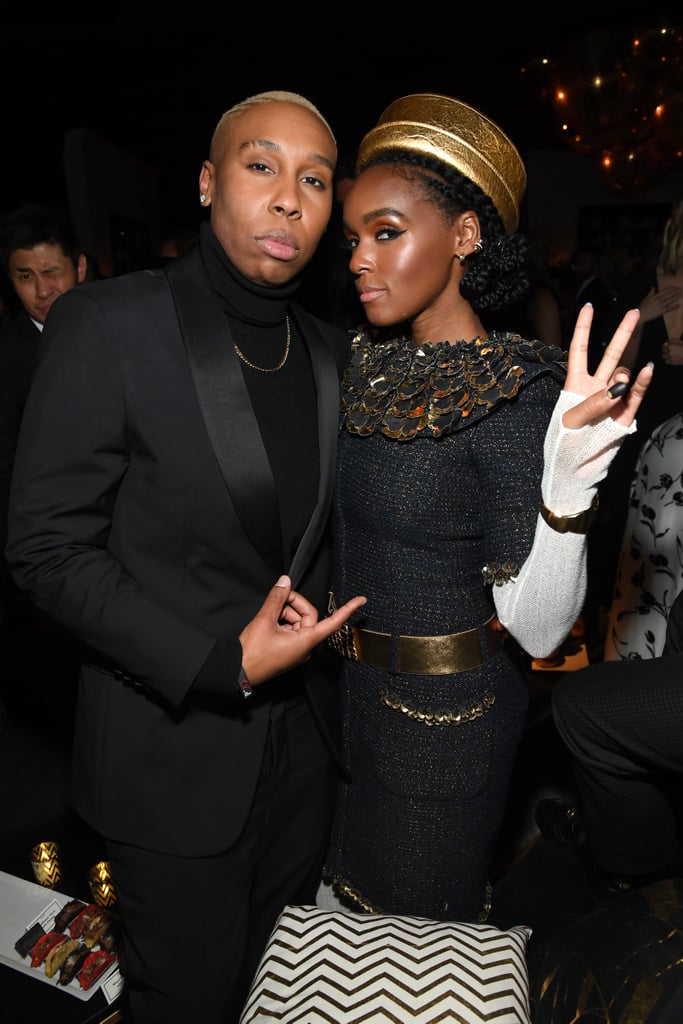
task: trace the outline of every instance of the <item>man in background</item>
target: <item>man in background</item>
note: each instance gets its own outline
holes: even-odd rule
[[[22,717],[23,712],[41,705],[48,723],[56,710],[66,726],[71,724],[71,705],[58,685],[62,670],[75,680],[75,661],[70,640],[20,595],[11,577],[4,554],[7,537],[8,499],[16,446],[23,411],[36,363],[43,326],[55,299],[82,282],[86,273],[86,260],[70,220],[57,209],[33,204],[24,204],[0,217],[0,263],[8,281],[10,297],[14,294],[18,310],[4,320],[0,329],[0,649],[2,653],[2,696],[10,717]],[[47,701],[47,707],[35,690],[38,682]],[[30,688],[22,684],[22,680],[31,681]],[[55,424],[46,424],[46,430],[54,429]]]

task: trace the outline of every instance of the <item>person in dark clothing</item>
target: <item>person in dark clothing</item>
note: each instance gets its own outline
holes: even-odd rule
[[[568,353],[511,331],[485,329],[487,313],[510,306],[527,289],[527,240],[517,231],[526,175],[520,155],[505,133],[475,108],[450,97],[420,93],[393,102],[361,142],[355,178],[344,201],[344,226],[356,288],[370,324],[358,330],[343,383],[341,432],[334,506],[334,597],[343,601],[359,590],[369,601],[333,641],[341,658],[344,735],[348,777],[340,781],[332,835],[319,900],[371,912],[415,915],[442,920],[484,920],[491,909],[489,874],[518,745],[526,724],[528,686],[518,658],[501,643],[501,625],[526,653],[544,658],[565,640],[581,609],[584,595],[586,535],[598,481],[629,430],[651,374],[646,369],[622,398],[611,392],[619,358],[639,315],[628,312],[593,376],[585,367],[593,310],[582,309]]]
[[[23,204],[0,217],[0,263],[19,307],[0,329],[0,647],[2,662],[2,695],[11,718],[22,720],[29,717],[35,725],[42,724],[65,738],[71,733],[77,661],[73,640],[20,593],[11,576],[5,556],[9,491],[20,424],[36,363],[44,324],[55,299],[83,282],[87,264],[70,219],[58,209],[34,204]]]
[[[614,322],[623,311],[634,306],[640,308],[641,318],[624,355],[624,364],[630,367],[634,373],[649,362],[654,366],[653,382],[642,404],[638,417],[638,447],[642,446],[657,426],[680,411],[683,388],[683,366],[668,360],[668,349],[670,345],[683,342],[683,198],[673,206],[663,229],[659,255],[655,265],[634,271],[624,281],[616,300]]]
[[[3,579],[9,578],[3,554],[7,536],[7,505],[14,454],[23,409],[37,359],[37,353],[44,324],[52,304],[57,297],[82,282],[85,276],[85,259],[70,221],[58,211],[48,207],[26,204],[0,217],[0,264],[21,308],[0,327],[0,544],[2,552]]]
[[[591,602],[595,608],[609,610],[613,597],[619,557],[628,515],[630,491],[640,451],[658,426],[681,412],[683,389],[683,361],[676,358],[675,353],[683,348],[683,199],[673,207],[663,230],[659,256],[655,266],[634,271],[623,282],[615,304],[612,328],[626,309],[637,307],[640,311],[640,321],[624,354],[624,364],[635,374],[649,363],[653,368],[652,382],[638,412],[636,431],[624,441],[599,489],[600,511],[592,534],[589,566]]]
[[[254,95],[230,108],[219,120],[199,176],[199,204],[211,214],[201,224],[199,246],[159,268],[126,274],[70,291],[52,308],[21,428],[11,492],[8,555],[18,586],[79,639],[83,652],[74,742],[73,799],[78,814],[104,838],[122,928],[125,1017],[135,1024],[234,1024],[273,925],[285,904],[314,900],[327,840],[338,766],[336,670],[323,640],[365,601],[359,596],[324,620],[330,565],[329,519],[338,433],[339,380],[349,352],[345,333],[312,316],[297,301],[298,276],[313,254],[330,215],[337,143],[318,108],[296,93],[277,91]]]
[[[681,845],[683,757],[683,694],[680,683],[683,670],[683,594],[679,594],[671,609],[663,653],[659,657],[597,663],[562,677],[552,691],[552,716],[559,735],[571,756],[578,798],[576,807],[567,801],[542,801],[537,809],[537,818],[547,829],[554,813],[555,839],[581,850],[585,842],[590,859],[586,865],[595,891],[608,899],[662,878],[683,876],[683,849]]]

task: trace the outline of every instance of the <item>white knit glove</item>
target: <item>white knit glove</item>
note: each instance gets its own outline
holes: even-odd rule
[[[586,590],[586,559],[587,535],[570,533],[560,534],[545,523],[539,514],[532,549],[516,578],[492,590],[499,620],[527,653],[536,658],[547,658],[564,642],[582,611]],[[558,515],[572,515],[590,508],[599,483],[606,475],[610,464],[624,438],[636,429],[635,423],[627,428],[616,423],[609,417],[597,424],[574,429],[564,427],[561,420],[565,412],[583,400],[581,396],[563,390],[559,396],[549,423],[544,444],[543,502]]]
[[[543,502],[558,515],[571,515],[589,509],[593,500],[599,483],[606,476],[610,465],[625,436],[636,430],[635,420],[628,428],[617,423],[609,416],[599,423],[588,425],[578,429],[565,428],[562,423],[563,414],[584,400],[581,396],[563,390],[559,396],[549,423],[544,444],[544,470],[542,482]]]

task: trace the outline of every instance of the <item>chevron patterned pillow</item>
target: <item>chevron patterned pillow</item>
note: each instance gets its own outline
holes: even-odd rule
[[[287,906],[280,915],[255,976],[239,1024],[399,1024],[434,1024],[446,1021],[465,1023],[529,1024],[530,1018],[526,945],[532,929],[519,925],[503,931],[491,925],[433,921],[421,918],[326,911],[314,906]]]

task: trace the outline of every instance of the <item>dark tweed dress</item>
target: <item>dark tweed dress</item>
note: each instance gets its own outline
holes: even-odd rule
[[[482,626],[495,613],[491,587],[514,576],[530,551],[539,508],[545,431],[565,375],[564,352],[513,335],[495,333],[485,342],[425,344],[420,351],[409,338],[373,343],[359,334],[345,381],[334,518],[336,562],[334,593],[338,603],[356,594],[366,594],[369,603],[355,615],[354,624],[386,633],[423,636],[449,634]],[[343,900],[368,911],[420,915],[435,919],[484,920],[488,912],[488,868],[501,824],[513,761],[525,724],[528,686],[514,660],[503,649],[490,658],[482,629],[483,666],[451,675],[403,675],[366,664],[343,661],[342,692],[345,755],[351,781],[341,783],[325,875]]]

